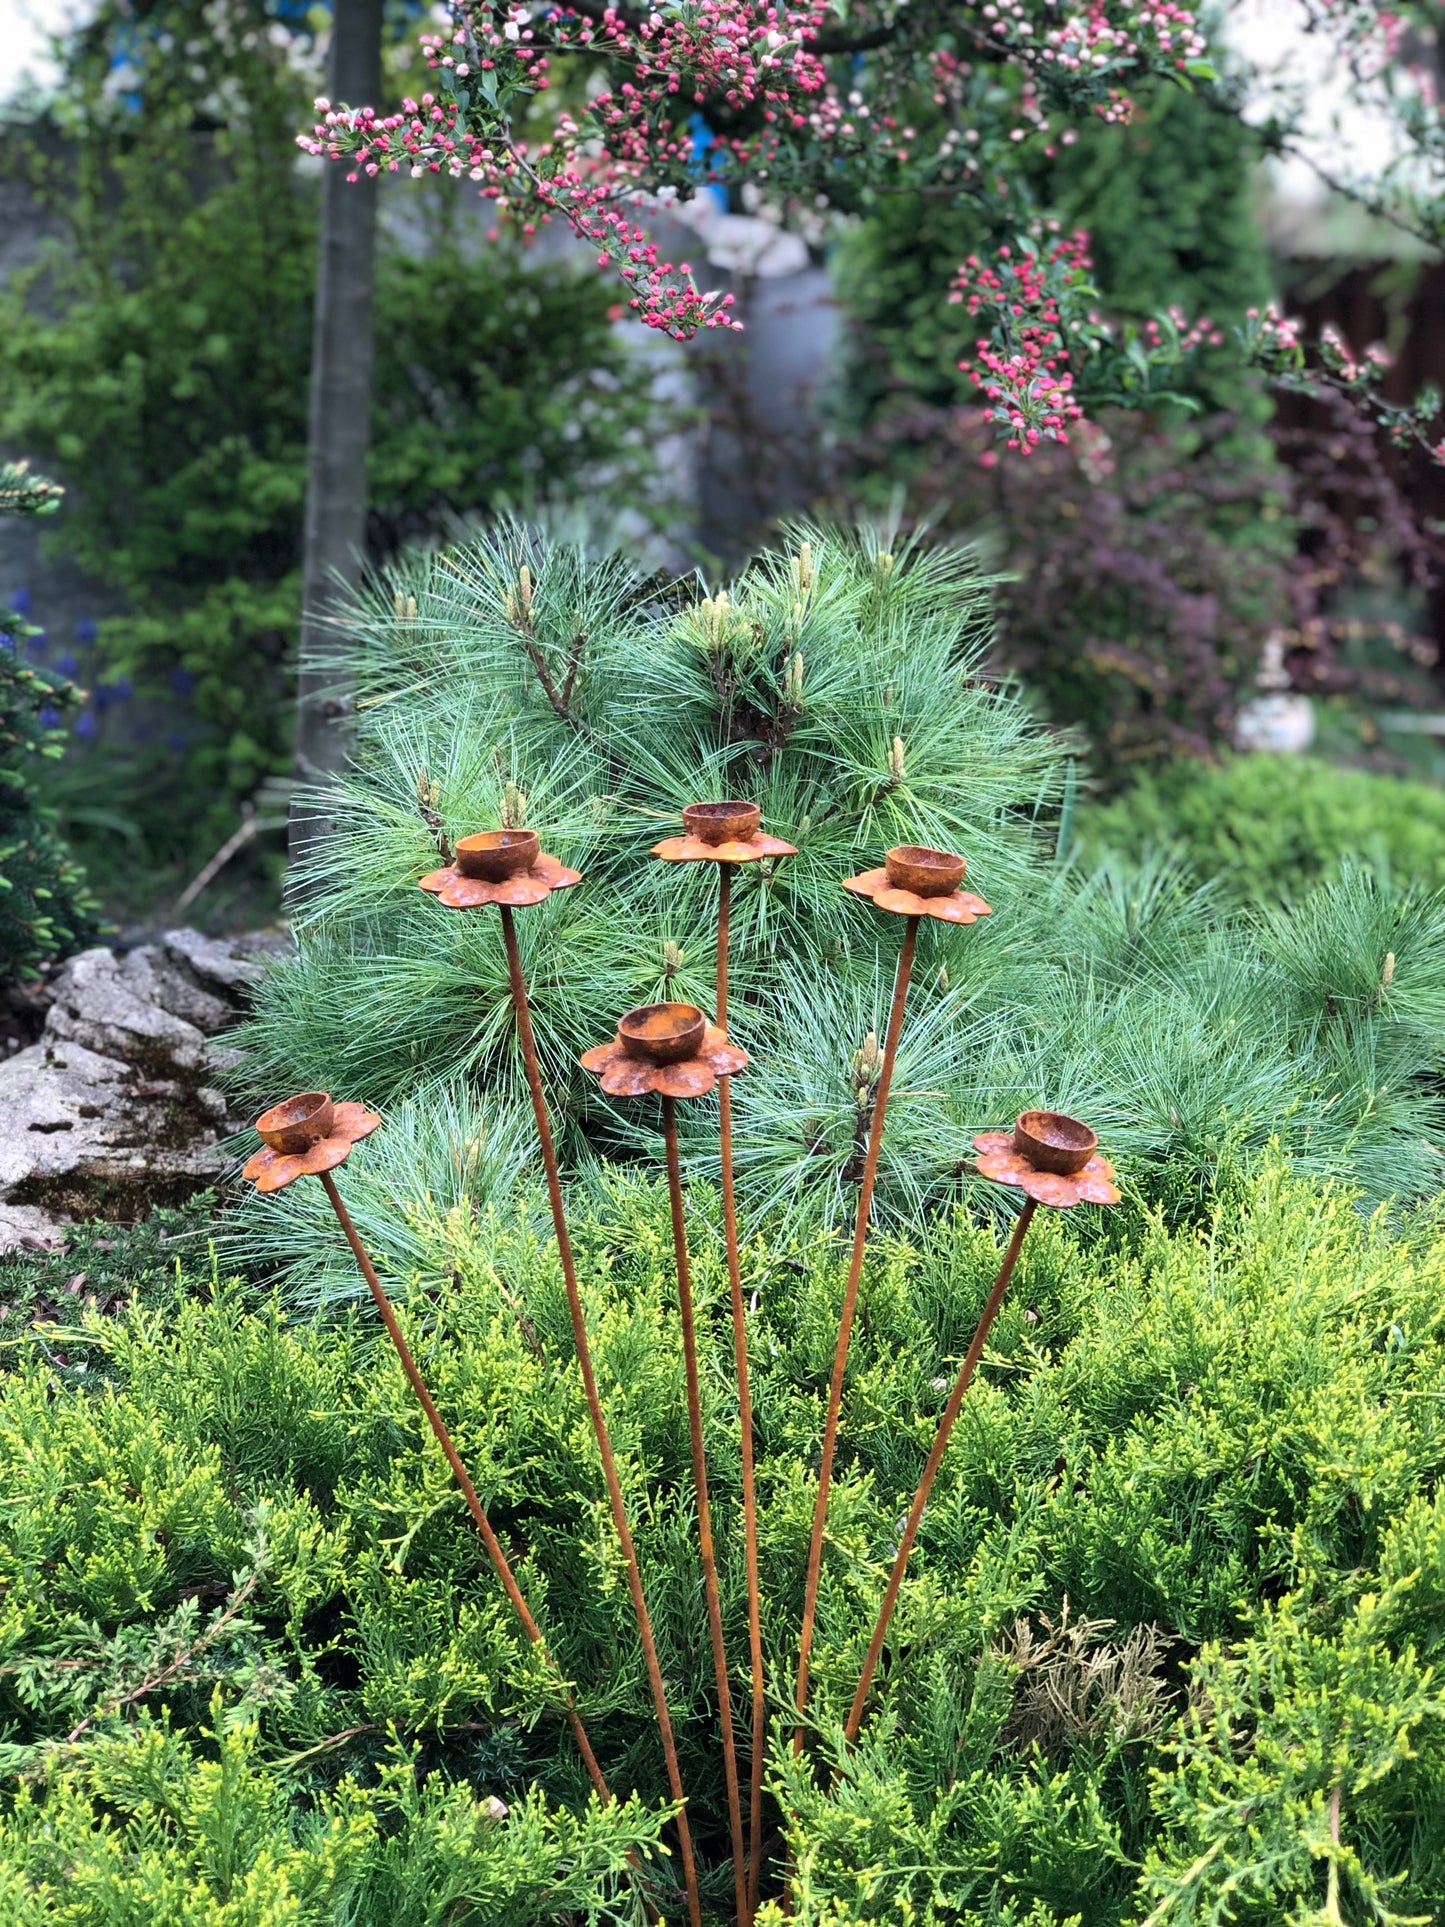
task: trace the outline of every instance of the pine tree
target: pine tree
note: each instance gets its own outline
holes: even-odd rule
[[[798,845],[798,856],[756,866],[734,891],[731,1028],[754,1062],[736,1084],[738,1181],[751,1209],[827,1226],[850,1219],[899,939],[896,923],[843,894],[838,883],[905,841],[959,850],[993,915],[968,928],[925,927],[885,1143],[879,1209],[899,1225],[970,1193],[971,1137],[1045,1101],[1089,1117],[1124,1157],[1135,1184],[1176,1214],[1205,1209],[1245,1156],[1277,1137],[1306,1169],[1356,1178],[1373,1197],[1418,1194],[1435,1185],[1445,961],[1445,903],[1395,895],[1361,872],[1335,879],[1290,921],[1261,921],[1159,861],[1082,873],[1067,864],[1063,747],[1032,722],[1016,691],[985,685],[975,672],[990,631],[989,583],[970,551],[800,526],[726,590],[638,582],[626,562],[506,527],[451,553],[413,559],[357,599],[359,762],[326,801],[340,833],[303,875],[298,957],[270,978],[244,1041],[252,1096],[318,1085],[386,1110],[404,1099],[486,1112],[483,1196],[503,1196],[525,1165],[529,1141],[500,934],[491,911],[449,912],[415,887],[459,835],[523,823],[588,880],[517,917],[545,1075],[572,1166],[656,1149],[646,1107],[612,1105],[576,1065],[630,1006],[666,996],[711,1005],[715,887],[708,866],[664,866],[647,855],[690,801],[733,794],[761,802],[765,827]],[[383,1253],[406,1245],[404,1200],[429,1193],[459,1153],[443,1129],[416,1126],[367,1160],[380,1176],[373,1232]],[[352,1286],[331,1238],[291,1209],[263,1214],[283,1258]],[[716,1168],[716,1116],[703,1101],[687,1107],[685,1145],[696,1173]]]

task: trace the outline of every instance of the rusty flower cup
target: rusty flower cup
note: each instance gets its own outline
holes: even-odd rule
[[[948,896],[958,889],[966,870],[966,860],[960,856],[922,846],[897,846],[886,852],[885,867],[889,885],[895,889],[910,891],[925,898]]]
[[[1020,1114],[1014,1132],[986,1133],[974,1138],[978,1173],[986,1179],[1022,1190],[1029,1199],[1056,1209],[1068,1209],[1082,1202],[1109,1205],[1120,1202],[1113,1165],[1098,1151],[1096,1134],[1083,1122],[1055,1112],[1033,1111]]]
[[[500,882],[531,869],[539,855],[539,838],[536,831],[511,829],[478,833],[461,839],[454,846],[454,864],[459,876],[493,882]]]
[[[536,831],[512,829],[482,832],[457,840],[453,863],[419,878],[418,887],[451,909],[468,910],[487,906],[522,907],[543,903],[553,891],[570,888],[582,881],[581,874],[562,865],[557,858],[539,850],[539,839]]]
[[[984,900],[959,887],[968,867],[963,856],[919,846],[896,846],[887,852],[884,865],[842,881],[842,887],[853,895],[868,898],[879,908],[898,915],[966,925],[992,913]]]
[[[682,812],[684,835],[665,838],[651,849],[653,855],[670,862],[695,862],[708,861],[722,865],[757,863],[763,859],[795,855],[796,847],[761,830],[761,807],[756,803],[738,800],[720,800],[687,805]]]
[[[684,831],[712,847],[731,841],[746,841],[756,835],[761,825],[761,809],[758,804],[744,801],[716,801],[689,805],[683,809]]]
[[[672,1098],[702,1097],[712,1091],[720,1077],[729,1077],[748,1066],[748,1054],[730,1044],[722,1031],[708,1023],[703,1012],[688,1004],[660,1004],[639,1007],[622,1017],[615,1039],[587,1050],[579,1060],[583,1068],[598,1076],[602,1088],[609,1096],[638,1097],[652,1093]]]
[[[358,1102],[334,1103],[327,1093],[310,1092],[291,1097],[264,1113],[255,1127],[263,1139],[263,1147],[250,1156],[240,1175],[264,1194],[284,1189],[304,1176],[327,1173],[346,1161],[354,1144],[375,1131],[382,1119]]]
[[[314,1091],[296,1095],[270,1108],[256,1122],[255,1128],[265,1144],[272,1150],[283,1155],[298,1155],[306,1152],[316,1143],[331,1134],[335,1116],[335,1107],[329,1093]]]
[[[628,1055],[654,1065],[671,1065],[695,1056],[703,1041],[707,1026],[705,1014],[695,1006],[683,1003],[663,1003],[634,1008],[619,1021],[617,1034]]]
[[[1090,1127],[1063,1114],[1046,1111],[1028,1111],[1018,1117],[1013,1137],[1014,1149],[1028,1159],[1036,1170],[1067,1177],[1076,1175],[1085,1168],[1098,1149],[1098,1137]]]

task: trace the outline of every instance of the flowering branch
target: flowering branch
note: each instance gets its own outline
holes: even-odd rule
[[[1325,327],[1311,357],[1307,355],[1299,321],[1284,318],[1272,304],[1262,310],[1250,309],[1240,337],[1248,357],[1279,388],[1314,397],[1331,394],[1346,398],[1354,409],[1375,421],[1395,448],[1419,447],[1436,465],[1445,466],[1441,395],[1437,389],[1428,385],[1408,404],[1393,403],[1384,396],[1380,384],[1392,361],[1387,348],[1375,343],[1357,358],[1334,328]]]
[[[301,146],[360,175],[403,171],[468,179],[526,234],[555,217],[595,248],[598,266],[621,277],[635,318],[677,339],[738,326],[731,295],[699,289],[689,263],[665,261],[646,230],[646,207],[711,185],[760,184],[777,200],[793,195],[856,203],[860,192],[910,191],[1005,200],[1011,159],[1030,141],[1049,154],[1077,137],[1076,120],[1128,121],[1140,79],[1214,85],[1195,11],[1181,0],[973,0],[942,12],[886,0],[859,19],[830,19],[827,0],[627,0],[453,0],[449,30],[420,37],[436,86],[391,115],[318,101],[319,120]],[[960,361],[1007,445],[1027,453],[1044,440],[1063,442],[1091,405],[1194,405],[1187,390],[1194,357],[1226,339],[1214,322],[1172,311],[1141,324],[1106,322],[1090,276],[1086,237],[1038,223],[1015,234],[990,262],[970,256],[949,293],[979,328]],[[1348,394],[1397,445],[1416,444],[1443,460],[1433,393],[1404,408],[1381,398],[1376,360],[1355,361],[1338,342],[1322,341],[1307,368],[1300,344],[1268,317],[1252,316],[1239,339],[1249,359],[1280,387]],[[1445,135],[1428,88],[1398,78],[1399,19],[1374,0],[1303,0],[1315,30],[1331,36],[1359,87],[1392,100],[1426,159],[1445,178]],[[531,139],[537,100],[551,89],[553,61],[588,57],[586,106],[560,107]],[[904,102],[927,99],[938,112],[927,134],[906,120]],[[1445,231],[1438,192],[1429,206],[1434,233]]]

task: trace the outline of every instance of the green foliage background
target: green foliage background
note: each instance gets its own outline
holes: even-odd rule
[[[137,820],[150,862],[194,865],[236,827],[238,804],[287,763],[291,671],[299,607],[307,400],[318,205],[315,181],[299,173],[294,136],[313,92],[306,35],[278,29],[263,0],[169,0],[162,10],[111,5],[68,46],[63,89],[40,118],[7,130],[7,164],[34,179],[61,234],[0,296],[0,437],[25,443],[71,484],[72,506],[53,543],[125,600],[126,612],[101,623],[99,673],[132,678],[142,703],[180,670],[191,686],[192,736],[183,753],[109,754],[83,800]],[[646,504],[658,410],[645,369],[614,336],[601,277],[530,262],[515,248],[465,244],[456,207],[433,212],[429,232],[404,234],[409,195],[391,194],[379,255],[371,540],[376,554],[498,505],[585,495],[595,507]],[[136,94],[117,96],[116,47],[130,56]]]
[[[1128,1159],[1124,1206],[1040,1218],[957,1429],[902,1596],[865,1739],[831,1791],[792,1761],[786,1701],[810,1517],[812,1472],[847,1248],[840,1238],[746,1215],[744,1265],[758,1430],[765,1632],[776,1706],[769,1785],[797,1865],[796,1918],[822,1927],[882,1920],[1024,1926],[1430,1920],[1445,1903],[1445,1706],[1438,1689],[1445,1534],[1438,1496],[1445,1244],[1434,1208],[1390,1223],[1272,1161],[1236,1179],[1199,1227],[1172,1229],[1138,1202]],[[520,1640],[441,1459],[369,1310],[297,1325],[272,1300],[205,1270],[147,1286],[133,1304],[24,1330],[27,1268],[10,1261],[0,1398],[0,1697],[8,1781],[0,1816],[0,1918],[11,1923],[445,1921],[461,1906],[498,1921],[640,1920],[621,1860],[634,1843],[666,1895],[661,1766],[541,1198],[520,1214],[412,1195],[413,1260],[393,1279],[405,1324],[619,1792],[642,1803],[599,1815],[557,1715],[557,1687]],[[646,1178],[616,1171],[571,1195],[583,1293],[649,1589],[712,1901],[724,1909],[728,1887],[710,1662],[696,1563],[666,1193]],[[815,1653],[817,1737],[830,1762],[908,1493],[1000,1254],[994,1229],[955,1214],[918,1240],[877,1241],[865,1271]],[[717,1199],[694,1186],[691,1225],[725,1613],[733,1653],[746,1653],[735,1408]],[[349,1201],[387,1176],[394,1117],[340,1175]]]
[[[1269,629],[1298,621],[1287,574],[1297,540],[1289,480],[1266,435],[1270,407],[1259,385],[1241,371],[1229,336],[1247,312],[1270,297],[1270,268],[1255,211],[1256,139],[1203,95],[1164,85],[1145,94],[1127,126],[1087,125],[1049,157],[1036,148],[966,203],[917,196],[879,197],[838,251],[837,287],[850,326],[831,406],[841,432],[836,501],[874,511],[901,497],[914,520],[989,543],[1002,571],[996,662],[1022,677],[1051,722],[1081,731],[1095,776],[1116,787],[1169,756],[1205,756],[1228,738],[1237,692],[1246,687]],[[1136,327],[1174,307],[1190,321],[1209,315],[1225,340],[1195,352],[1177,384],[1184,394],[1141,415],[1080,390],[1088,414],[1065,447],[1043,444],[1028,457],[999,451],[959,360],[978,330],[964,309],[940,298],[961,261],[997,246],[1023,206],[1047,217],[1036,244],[1047,247],[1050,230],[1087,229],[1102,308]]]
[[[0,611],[0,984],[30,977],[49,959],[80,947],[97,929],[95,907],[80,869],[55,830],[53,815],[38,798],[34,758],[55,758],[63,753],[62,714],[75,706],[79,694],[65,680],[28,660],[28,645],[37,630],[13,610]],[[52,514],[59,506],[61,490],[17,464],[0,463],[0,514]]]
[[[1399,886],[1437,890],[1445,884],[1445,796],[1438,787],[1362,771],[1341,769],[1306,756],[1251,754],[1212,768],[1185,766],[1141,779],[1124,797],[1080,812],[1081,849],[1094,857],[1111,851],[1133,862],[1163,848],[1178,852],[1192,877],[1240,903],[1294,901],[1350,858]]]

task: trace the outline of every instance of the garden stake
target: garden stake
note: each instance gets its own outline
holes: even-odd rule
[[[748,1060],[694,1005],[671,1003],[639,1007],[622,1017],[616,1039],[586,1052],[581,1060],[585,1069],[599,1072],[603,1090],[615,1096],[637,1096],[656,1090],[661,1096],[679,1305],[683,1339],[690,1443],[707,1614],[719,1703],[732,1848],[735,1895],[739,1927],[748,1927],[748,1886],[727,1657],[724,1643],[709,1500],[693,1305],[675,1114],[676,1098],[705,1095],[720,1079],[745,1066]]]
[[[662,1107],[680,1316],[683,1334],[689,1430],[707,1613],[717,1686],[734,1870],[735,1899],[740,1927],[749,1923],[748,1884],[728,1664],[724,1641],[710,1512],[693,1308],[676,1129],[675,1099],[663,1096]]]
[[[930,1493],[961,1405],[1009,1283],[1030,1225],[1040,1202],[1064,1209],[1084,1200],[1107,1205],[1118,1200],[1111,1164],[1097,1153],[1097,1136],[1088,1126],[1057,1112],[1028,1112],[1020,1115],[1013,1135],[989,1134],[975,1139],[980,1175],[1024,1189],[1026,1197],[1001,1265],[949,1397],[907,1519],[844,1730],[846,1744],[857,1738],[879,1656]]]
[[[686,1803],[664,1686],[624,1500],[597,1387],[565,1215],[558,1168],[532,1028],[526,990],[510,907],[502,904],[501,915],[513,1004],[538,1133],[576,1347],[593,1428],[598,1441],[614,1524],[622,1548],[673,1800],[679,1803],[677,1827],[691,1927],[701,1927],[701,1911]]]
[[[383,1322],[402,1368],[458,1483],[494,1568],[530,1642],[539,1646],[547,1663],[552,1664],[545,1642],[447,1428],[420,1373],[395,1314],[330,1173],[347,1158],[353,1144],[379,1127],[380,1117],[354,1102],[334,1105],[327,1094],[316,1092],[293,1097],[265,1113],[256,1125],[267,1146],[249,1160],[242,1173],[266,1193],[282,1189],[306,1174],[318,1175]],[[567,1718],[590,1779],[605,1802],[613,1799],[569,1690],[564,1698]]]
[[[738,1387],[751,1681],[752,1744],[749,1787],[748,1918],[758,1909],[762,1843],[762,1790],[766,1742],[766,1695],[762,1647],[755,1475],[745,1312],[740,1270],[732,1150],[730,1079],[723,1075],[718,1084],[722,1198],[735,1363]],[[658,843],[651,853],[669,861],[711,861],[717,864],[719,884],[714,1023],[726,1036],[732,865],[796,853],[795,847],[760,832],[760,807],[745,802],[691,805],[682,812],[686,835]]]
[[[669,1711],[636,1554],[595,1375],[567,1225],[557,1163],[511,908],[544,901],[553,889],[568,888],[581,881],[580,875],[539,851],[536,832],[513,830],[485,833],[462,839],[454,847],[454,864],[420,879],[420,886],[450,908],[467,909],[495,902],[500,910],[511,996],[544,1166],[548,1195],[584,1390],[601,1459],[613,1522],[622,1549],[672,1796],[678,1804],[677,1826],[690,1923],[701,1927],[701,1910],[690,1830]]]
[[[900,846],[889,851],[884,867],[844,881],[843,888],[873,900],[879,907],[907,918],[877,1086],[830,1386],[808,1560],[795,1699],[798,1722],[794,1734],[794,1753],[801,1752],[824,1536],[843,1387],[890,1089],[921,917],[966,925],[991,912],[984,902],[959,888],[966,866],[964,858],[917,846]]]

